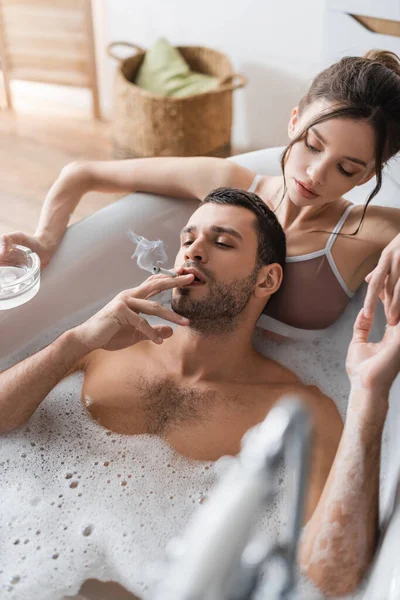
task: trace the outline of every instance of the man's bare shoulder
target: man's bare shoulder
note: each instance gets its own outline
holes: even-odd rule
[[[151,350],[151,342],[143,341],[139,343],[120,350],[111,351],[102,349],[94,350],[77,362],[69,372],[67,376],[79,371],[96,375],[96,372],[102,372],[106,368],[111,368],[117,364],[121,366],[126,365],[128,370],[132,365],[132,361],[140,358],[142,361],[149,356],[149,347]]]
[[[334,401],[326,395],[315,385],[305,385],[299,379],[290,383],[281,385],[282,391],[279,399],[285,397],[292,397],[302,402],[309,411],[316,431],[318,435],[322,435],[326,439],[332,437],[331,443],[335,445],[339,442],[343,429],[343,422],[339,412]]]
[[[299,381],[292,386],[293,392],[298,394],[300,399],[305,403],[316,418],[331,418],[336,422],[343,423],[339,412],[334,401],[320,390],[318,386],[314,385],[306,385]]]
[[[255,365],[259,375],[260,384],[269,384],[273,383],[282,384],[295,384],[302,385],[300,380],[294,372],[280,363],[270,358],[264,356],[258,352],[257,365]]]
[[[332,453],[332,458],[336,452],[343,430],[343,421],[335,403],[330,397],[326,395],[315,385],[305,385],[301,384],[298,386],[298,394],[301,402],[302,400],[309,410],[314,424],[314,428],[317,442],[319,441],[327,451]]]

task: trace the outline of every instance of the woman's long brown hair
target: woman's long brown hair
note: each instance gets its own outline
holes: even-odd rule
[[[332,108],[323,112],[307,124],[286,147],[281,157],[281,166],[284,179],[284,189],[282,198],[275,211],[279,207],[286,193],[285,165],[291,147],[306,137],[309,128],[334,118],[345,118],[365,121],[373,127],[375,134],[375,163],[376,185],[366,201],[361,219],[356,231],[349,235],[357,235],[362,225],[368,205],[381,189],[382,183],[382,170],[387,161],[400,151],[400,59],[395,53],[381,50],[371,50],[363,57],[345,57],[317,75],[308,92],[299,103],[299,115],[313,102],[323,100],[328,102]]]

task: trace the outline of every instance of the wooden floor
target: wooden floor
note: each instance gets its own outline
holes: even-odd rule
[[[18,113],[7,110],[0,110],[0,234],[22,231],[30,234],[34,233],[43,201],[48,190],[57,177],[62,167],[76,159],[112,159],[112,153],[108,123],[92,120],[78,112],[58,115],[53,113],[46,115],[44,110],[38,113]],[[90,193],[82,201],[71,219],[71,223],[76,222],[115,200],[116,196]]]
[[[0,235],[17,231],[33,234],[36,228],[42,204],[49,189],[56,179],[62,167],[74,160],[85,159],[101,160],[112,159],[112,148],[109,122],[94,121],[87,113],[65,106],[59,107],[36,102],[35,109],[28,112],[20,109],[13,111],[5,109],[0,86]],[[70,224],[76,222],[117,199],[119,196],[94,192],[86,195],[78,206],[70,220]],[[254,148],[235,148],[231,149],[232,154],[248,151]]]

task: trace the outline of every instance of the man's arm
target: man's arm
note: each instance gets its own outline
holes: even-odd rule
[[[82,359],[88,354],[88,350],[70,330],[66,332],[44,349],[0,374],[0,434],[5,434],[25,424],[43,400],[58,383],[66,376],[79,368]]]
[[[336,596],[351,593],[357,588],[371,562],[376,546],[378,530],[380,453],[382,433],[388,406],[387,397],[373,390],[353,390],[350,394],[347,415],[342,436],[331,469],[332,458],[339,441],[341,428],[332,410],[320,411],[321,418],[317,417],[316,430],[315,458],[310,486],[311,503],[316,507],[304,530],[299,553],[300,566],[321,591],[328,596]],[[321,393],[315,401],[328,400]]]
[[[85,322],[66,332],[46,348],[4,372],[0,374],[0,434],[5,434],[25,424],[49,392],[67,375],[77,368],[88,354],[97,349],[118,350],[131,346],[143,340],[150,340],[159,344],[172,335],[173,329],[166,325],[156,325],[152,327],[139,313],[157,316],[181,326],[189,325],[188,319],[148,299],[166,290],[191,284],[195,278],[193,274],[180,275],[180,270],[178,276],[174,277],[161,275],[152,276],[135,289],[123,291],[102,309]]]

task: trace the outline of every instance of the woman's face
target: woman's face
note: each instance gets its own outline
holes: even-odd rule
[[[374,153],[375,143],[375,134],[373,128],[365,121],[350,119],[334,118],[310,128],[304,138],[292,146],[286,161],[285,172],[287,192],[291,201],[298,206],[317,206],[336,201],[354,187],[366,182],[374,175],[375,161]],[[334,108],[324,101],[319,101],[307,106],[300,117],[295,107],[289,125],[289,136],[292,140],[310,121],[319,116],[322,112]]]

